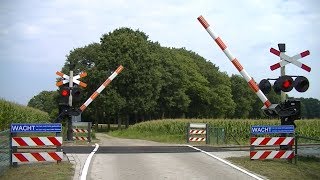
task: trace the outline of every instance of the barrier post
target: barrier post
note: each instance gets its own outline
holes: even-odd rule
[[[297,159],[298,149],[298,138],[300,137],[295,135],[295,165],[297,163]]]
[[[190,123],[187,124],[186,132],[187,136],[186,135],[187,140],[186,138],[187,143],[189,143],[190,133],[189,135],[190,129]]]
[[[250,152],[256,151],[255,150],[255,146],[252,145],[250,141]],[[251,138],[255,136],[254,135],[251,131],[250,136]],[[250,158],[250,160],[254,160],[252,159]],[[251,139],[250,140],[251,142]]]
[[[91,142],[91,130],[92,122],[89,122],[88,125],[87,129],[88,131],[88,142]]]
[[[46,123],[42,124],[34,123],[12,123],[10,130],[10,146],[11,166],[16,167],[18,163],[31,162],[36,162],[55,161],[60,162],[63,158],[63,153],[61,150],[61,146],[63,141],[61,136],[58,137],[62,130],[62,126],[61,123]],[[33,137],[25,136],[21,137],[17,136],[17,133],[56,133],[56,136],[38,137],[39,136]],[[44,151],[46,152],[35,151],[33,150],[38,149],[36,150],[48,149],[48,147],[42,148],[40,146],[57,146],[53,149],[57,150],[53,152]],[[22,153],[18,147],[26,147]],[[37,148],[29,148],[32,146]]]
[[[293,145],[295,141],[295,137],[253,137],[253,135],[262,134],[278,134],[285,133],[294,134],[294,126],[292,125],[282,125],[280,126],[252,126],[251,129],[250,150],[250,158],[251,160],[256,159],[286,159],[290,160],[295,157],[295,153],[292,149]],[[286,150],[284,150],[280,148],[280,150],[269,149],[265,149],[257,151],[253,150],[255,145],[256,146],[264,146],[265,148],[269,146],[285,146],[283,145],[290,146],[291,146],[290,150],[288,147]]]
[[[17,133],[10,133],[10,137],[9,135],[10,139],[10,142],[9,140],[10,144],[10,165],[13,167],[17,167],[17,162],[12,162],[12,155],[13,153],[17,153],[17,148],[16,146],[12,146],[12,138],[17,136]]]
[[[209,138],[209,126],[210,125],[206,124],[206,144],[209,144],[210,143]]]

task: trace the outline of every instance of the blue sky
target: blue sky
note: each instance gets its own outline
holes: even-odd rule
[[[280,70],[271,71],[269,66],[279,62],[279,58],[269,52],[271,47],[276,48],[278,43],[286,43],[287,47],[286,55],[293,56],[305,50],[310,50],[311,55],[299,60],[312,68],[310,73],[289,63],[286,67],[287,75],[304,75],[310,80],[310,89],[304,93],[299,93],[293,90],[288,95],[298,97],[311,97],[320,99],[319,84],[320,50],[320,1],[314,0],[267,0],[174,0],[170,1],[162,0],[153,1],[147,0],[54,0],[47,1],[39,0],[18,1],[2,0],[0,4],[0,93],[0,98],[26,105],[31,98],[44,90],[56,90],[55,82],[57,77],[55,72],[61,69],[70,50],[81,47],[93,42],[98,42],[102,34],[107,33],[121,27],[129,27],[133,29],[139,29],[147,34],[152,41],[157,41],[163,46],[180,48],[184,47],[197,53],[219,66],[220,70],[230,75],[239,73],[233,66],[197,20],[198,16],[203,15],[211,26],[210,27],[217,32],[246,70],[257,82],[264,78],[274,78],[280,75]]]

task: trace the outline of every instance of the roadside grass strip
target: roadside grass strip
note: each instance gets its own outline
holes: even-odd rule
[[[209,153],[205,151],[198,148],[194,147],[190,145],[185,145],[187,146],[201,152],[205,154],[222,162],[241,172],[242,172],[258,180],[263,180],[263,179],[243,169],[223,159]]]

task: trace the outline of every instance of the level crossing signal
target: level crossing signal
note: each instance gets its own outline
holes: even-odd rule
[[[76,85],[75,84],[72,88],[71,94],[72,96],[73,101],[79,101],[81,97],[81,93],[80,88]]]
[[[70,88],[67,86],[69,85],[64,85],[60,86],[59,92],[60,96],[60,103],[58,104],[67,105],[69,104]]]
[[[307,78],[303,76],[290,76],[286,75],[284,76],[280,76],[279,78],[275,79],[262,79],[259,84],[259,87],[263,93],[268,94],[271,90],[271,84],[269,80],[275,80],[273,87],[273,90],[278,94],[280,94],[282,90],[284,92],[289,92],[294,88],[299,92],[304,92],[308,90],[309,86],[309,82]],[[292,78],[296,77],[295,78],[295,79]]]

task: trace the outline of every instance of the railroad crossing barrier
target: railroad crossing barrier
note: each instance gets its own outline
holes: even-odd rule
[[[206,142],[206,144],[209,144],[209,129],[208,124],[202,123],[188,123],[187,134],[187,143],[194,142]]]
[[[240,63],[237,58],[235,58],[229,49],[226,45],[214,30],[210,28],[210,26],[203,16],[200,16],[197,18],[204,28],[214,40],[216,43],[227,57],[239,72],[246,81],[251,89],[252,89],[259,98],[263,103],[265,105],[262,107],[268,108],[272,105],[271,103],[255,82],[253,78],[249,75],[245,69]]]
[[[40,162],[55,161],[60,162],[63,158],[63,153],[61,149],[62,144],[63,140],[61,135],[62,127],[61,123],[49,123],[45,124],[27,123],[12,123],[10,131],[10,146],[11,151],[10,156],[11,156],[10,161],[11,166],[17,166],[18,163],[35,162]],[[30,133],[34,134],[43,133],[55,133],[57,136],[49,136],[39,137],[35,136],[31,137],[25,135]],[[49,149],[55,149],[55,151],[44,151],[44,149],[48,150]],[[24,136],[18,136],[18,133],[20,133]]]
[[[251,160],[260,159],[286,159],[290,160],[295,157],[295,152],[292,148],[294,144],[295,139],[294,134],[294,126],[290,125],[286,125],[284,126],[253,126],[251,127],[250,150],[250,158]],[[286,137],[256,137],[256,135],[277,134],[281,134],[283,135],[284,133],[290,136]],[[256,147],[259,147],[259,150],[256,150]],[[278,150],[275,148],[279,148]]]
[[[72,123],[73,127],[72,130],[74,134],[73,136],[73,140],[80,141],[86,141],[91,142],[91,129],[92,123],[90,122],[74,122]],[[86,134],[86,136],[83,135]]]

